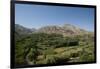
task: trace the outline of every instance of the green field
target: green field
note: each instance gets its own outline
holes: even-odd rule
[[[28,65],[45,64],[54,64],[65,63],[82,62],[91,62],[95,61],[94,46],[94,35],[90,33],[88,34],[79,35],[73,36],[65,36],[58,34],[54,34],[38,33],[34,33],[32,34],[25,36],[27,37],[19,38],[19,40],[16,36],[15,45],[15,64],[18,65],[24,65],[22,64]]]

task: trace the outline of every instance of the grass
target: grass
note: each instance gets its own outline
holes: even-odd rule
[[[50,64],[63,63],[76,62],[81,62],[90,61],[94,61],[94,54],[93,56],[94,52],[93,51],[94,47],[92,46],[85,45],[87,46],[83,46],[81,47],[77,46],[73,47],[75,46],[71,47],[64,47],[56,48],[51,50],[50,48],[48,53],[47,51],[46,58],[42,57],[45,55],[37,56],[41,59],[38,61],[37,60],[37,64]],[[57,53],[54,53],[55,52]]]

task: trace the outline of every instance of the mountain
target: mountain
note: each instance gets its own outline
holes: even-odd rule
[[[24,35],[22,36],[34,33],[41,33],[39,32],[44,33],[52,34],[51,33],[61,34],[65,36],[69,36],[78,35],[90,33],[90,32],[87,31],[83,29],[81,29],[75,26],[69,24],[65,24],[62,26],[53,25],[51,26],[45,26],[38,29],[33,28],[31,29],[24,27],[18,24],[15,24],[15,35],[17,36]]]
[[[28,35],[33,33],[36,29],[33,28],[31,29],[24,27],[18,24],[15,24],[15,39],[17,40],[21,38],[26,37]]]
[[[83,29],[81,29],[72,25],[68,24],[66,24],[62,26],[46,26],[41,28],[36,31],[39,32],[50,33],[48,34],[52,33],[61,34],[65,36],[76,35],[85,34],[89,32],[87,31],[86,31]]]
[[[15,24],[15,32],[20,34],[21,35],[26,34],[30,34],[36,30],[34,28],[30,29],[22,26],[18,24]]]

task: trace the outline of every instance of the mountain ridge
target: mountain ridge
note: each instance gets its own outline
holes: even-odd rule
[[[33,29],[27,28],[18,24],[15,24],[15,32],[18,32],[20,34],[26,34],[37,33],[41,32],[39,33],[48,33],[48,34],[52,33],[61,34],[65,36],[79,35],[82,34],[87,34],[90,32],[83,29],[81,29],[75,26],[70,24],[66,24],[62,26],[55,25],[49,26],[45,26],[38,29],[32,28]]]

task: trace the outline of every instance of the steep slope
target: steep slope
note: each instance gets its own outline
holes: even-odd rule
[[[15,24],[15,38],[16,40],[24,37],[34,32],[35,31],[34,27],[33,29],[29,29],[18,24]]]
[[[44,33],[53,34],[51,33],[61,34],[65,36],[70,36],[79,35],[83,34],[81,35],[90,33],[92,32],[89,32],[83,29],[81,29],[72,25],[68,24],[66,24],[62,26],[53,25],[51,26],[45,26],[38,29],[32,28],[33,29],[26,28],[20,25],[16,24],[15,27],[15,32],[17,36],[20,35],[26,35],[34,33]]]
[[[50,33],[49,34],[51,33],[62,34],[65,36],[77,35],[84,34],[88,33],[88,32],[84,30],[69,24],[66,24],[62,26],[46,26],[41,28],[36,31],[38,32]]]
[[[22,34],[29,34],[35,31],[35,29],[30,29],[22,26],[18,24],[15,24],[15,32]]]

